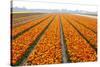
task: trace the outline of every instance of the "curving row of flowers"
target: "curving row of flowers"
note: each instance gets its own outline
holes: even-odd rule
[[[52,21],[53,16],[51,17],[48,19],[47,19],[38,25],[26,32],[22,35],[21,35],[17,38],[14,40],[12,40],[12,59],[11,57],[12,61],[12,64],[15,64],[23,55],[30,45],[32,45],[32,44],[40,33],[41,33],[44,28],[45,30],[45,28],[48,24],[51,19]]]
[[[92,48],[91,47],[86,41],[87,40],[84,40],[82,36],[78,35],[80,34],[74,29],[76,28],[74,28],[66,21],[64,17],[60,17],[62,18],[62,22],[64,34],[65,38],[68,51],[69,57],[70,55],[70,60],[73,62],[87,62],[96,61],[97,60],[97,56],[95,50]],[[80,32],[82,31],[81,29]],[[86,33],[85,36],[87,35]]]
[[[35,47],[31,54],[29,56],[27,60],[27,64],[30,65],[46,64],[57,64],[62,62],[61,46],[60,43],[60,30],[59,19],[58,15],[57,15],[54,20],[50,25],[42,37],[38,43]]]

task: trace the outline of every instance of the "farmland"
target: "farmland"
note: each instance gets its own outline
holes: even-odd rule
[[[97,61],[97,47],[98,49],[97,42],[97,19],[83,16],[72,14],[62,13],[64,14],[53,13],[43,14],[39,13],[41,14],[35,13],[37,14],[32,13],[28,13],[24,14],[25,13],[21,14],[12,14],[12,24],[11,29],[12,27],[11,36],[11,65],[35,65],[52,64],[69,63],[86,62],[92,62]]]

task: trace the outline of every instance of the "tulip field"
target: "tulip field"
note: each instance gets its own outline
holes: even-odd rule
[[[11,65],[16,66],[20,66],[26,65],[24,66],[31,65],[36,65],[53,64],[70,63],[87,62],[93,62],[97,61],[97,47],[98,49],[97,42],[97,20],[98,19],[89,17],[73,14],[69,14],[65,13],[61,14],[55,13],[41,14],[35,13],[37,14],[28,13],[30,14],[13,14],[12,19],[12,24],[11,29],[12,27],[11,34]]]

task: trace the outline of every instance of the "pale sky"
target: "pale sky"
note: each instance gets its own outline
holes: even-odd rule
[[[98,2],[97,0],[13,0],[13,7],[20,7],[18,8],[23,7],[24,7],[28,9],[61,9],[74,10],[80,10],[93,11],[93,12],[96,11],[97,11],[98,6],[97,8],[98,4],[97,6]]]

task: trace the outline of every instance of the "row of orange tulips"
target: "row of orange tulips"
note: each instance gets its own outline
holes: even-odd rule
[[[60,38],[60,31],[59,18],[57,15],[54,21],[53,21],[46,31],[43,36],[38,43],[32,52],[29,56],[27,60],[27,64],[29,65],[30,64],[34,65],[35,63],[35,65],[40,64],[54,64],[61,63],[62,59],[61,61],[62,57],[61,51]]]
[[[13,37],[25,30],[36,24],[42,20],[50,16],[51,15],[48,15],[40,19],[36,20],[33,22],[32,21],[28,22],[23,25],[16,27],[12,29],[12,37]]]
[[[94,43],[97,41],[96,39],[98,38],[96,38],[97,36],[95,33],[83,26],[72,20],[70,20],[72,19],[67,17],[71,22],[80,32],[90,43],[91,44],[96,48],[97,48],[97,44]]]
[[[33,28],[26,32],[22,35],[19,36],[19,37],[14,40],[12,40],[12,64],[15,64],[23,55],[27,49],[33,42],[33,40],[34,42],[37,37],[48,24],[50,20],[51,20],[53,16],[51,17],[48,19],[47,19],[38,25],[34,28]]]
[[[97,19],[95,19],[87,17],[76,15],[67,15],[73,19],[77,20],[78,21],[82,24],[94,31],[97,32]]]
[[[60,17],[62,18],[62,22],[64,34],[65,38],[68,51],[69,57],[70,55],[70,60],[73,62],[85,62],[96,61],[97,58],[95,57],[97,57],[96,54],[95,50],[92,48],[91,47],[86,41],[87,40],[84,40],[82,36],[78,35],[80,34],[75,30],[76,29],[72,27],[65,19],[66,18]],[[80,32],[82,31],[81,29]],[[85,35],[87,35],[86,33]]]

